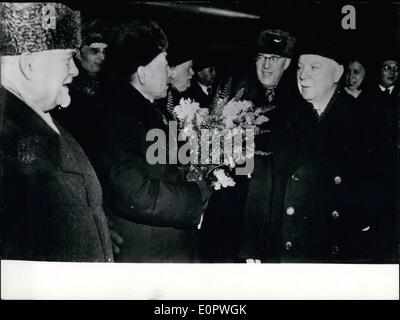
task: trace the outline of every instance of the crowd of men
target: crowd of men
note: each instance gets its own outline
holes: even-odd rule
[[[289,32],[276,29],[262,30],[255,38],[253,60],[246,70],[231,74],[221,73],[211,55],[169,38],[156,22],[134,21],[110,28],[97,21],[81,21],[80,15],[63,4],[29,3],[2,3],[1,8],[3,38],[1,44],[1,255],[1,259],[95,262],[248,262],[398,263],[397,174],[400,91],[399,86],[399,57],[396,49],[385,51],[376,63],[377,75],[370,78],[370,86],[360,86],[369,72],[361,57],[345,60],[334,37],[311,36],[301,43]],[[168,122],[174,119],[173,108],[182,97],[190,98],[212,111],[214,99],[221,91],[231,99],[241,93],[241,99],[251,101],[268,119],[255,138],[254,170],[251,176],[235,176],[236,186],[214,192],[207,179],[189,179],[187,165],[149,163],[145,155],[152,142],[146,139],[147,133],[156,127],[168,133]],[[43,6],[52,6],[55,14],[55,25],[44,25]],[[291,77],[287,70],[297,64],[297,73]]]

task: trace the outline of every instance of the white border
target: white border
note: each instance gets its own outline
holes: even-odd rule
[[[34,262],[1,260],[1,299],[41,299],[68,300],[72,299],[117,300],[168,300],[196,300],[200,299],[219,300],[337,300],[399,300],[399,265],[339,265],[317,264],[170,264],[76,263]]]

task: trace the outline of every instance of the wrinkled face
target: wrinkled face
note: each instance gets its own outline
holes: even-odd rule
[[[301,55],[299,59],[297,73],[297,82],[299,90],[304,99],[314,104],[330,98],[336,88],[336,85],[342,75],[343,69],[334,60],[317,55],[305,54],[307,55]]]
[[[183,92],[184,91],[189,87],[190,87],[190,80],[192,77],[194,73],[192,67],[193,63],[192,60],[190,60],[171,68],[171,71],[170,82],[179,92]]]
[[[214,83],[216,75],[216,68],[214,67],[209,67],[203,69],[197,73],[198,79],[199,77],[199,82],[207,87],[212,85]]]
[[[264,88],[275,86],[279,83],[280,78],[282,77],[283,73],[288,67],[290,63],[290,59],[276,55],[270,54],[265,54],[259,53],[256,58],[256,70],[258,79]]]
[[[157,99],[161,98],[166,97],[167,93],[168,85],[168,80],[170,73],[168,63],[166,58],[167,54],[165,51],[157,55],[149,64],[145,66],[146,78],[145,85],[145,89],[148,95],[153,99]]]
[[[83,46],[80,53],[81,55],[81,64],[83,68],[92,74],[97,74],[101,69],[105,61],[107,44],[103,43],[91,43],[93,44]]]
[[[399,75],[399,64],[397,61],[391,60],[387,60],[383,62],[382,63],[380,69],[379,78],[379,82],[383,87],[387,88],[393,86],[397,80]]]
[[[30,92],[32,101],[43,110],[42,111],[46,112],[58,106],[66,107],[70,104],[71,100],[68,87],[66,85],[72,82],[73,78],[78,75],[78,70],[74,62],[73,57],[76,51],[71,49],[67,49],[65,50],[54,50],[44,51],[32,54],[32,72],[30,82]]]
[[[354,90],[358,89],[365,78],[366,74],[366,71],[362,64],[361,64],[357,61],[353,61],[349,63],[348,68],[346,74],[346,85],[350,90]]]

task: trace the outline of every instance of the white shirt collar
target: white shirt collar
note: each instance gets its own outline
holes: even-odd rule
[[[209,94],[207,90],[209,87],[210,89],[210,86],[206,87],[208,86],[205,86],[199,82],[197,82],[202,90],[206,95],[210,95]]]
[[[49,112],[46,113],[40,110],[35,110],[37,109],[31,108],[51,127],[57,134],[61,135],[59,130],[54,123],[52,118]]]
[[[390,87],[386,88],[381,85],[379,85],[380,88],[382,92],[385,92],[387,88],[388,90],[389,88],[389,92],[391,95],[394,88],[394,85]]]

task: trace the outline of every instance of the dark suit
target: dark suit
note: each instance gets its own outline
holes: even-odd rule
[[[399,218],[398,213],[396,218],[396,201],[399,197],[395,190],[396,178],[396,170],[399,170],[398,158],[399,154],[398,146],[399,144],[399,113],[400,103],[399,90],[396,85],[391,94],[386,94],[377,86],[369,91],[367,95],[368,103],[364,105],[360,105],[360,114],[364,118],[365,130],[370,132],[367,144],[370,159],[369,160],[370,165],[368,171],[374,180],[374,195],[369,201],[369,205],[376,212],[375,219],[377,236],[374,242],[374,253],[377,262],[389,263],[398,260],[397,246],[399,241],[398,236],[399,229],[395,227],[399,228]],[[399,210],[399,203],[397,203],[397,210]]]
[[[112,250],[106,218],[102,209],[102,192],[96,175],[85,154],[75,140],[58,125],[61,135],[57,134],[39,115],[12,94],[1,90],[3,97],[2,137],[1,148],[2,153],[1,196],[2,213],[1,217],[2,237],[2,259],[61,261],[104,262],[113,260]]]
[[[88,156],[96,171],[97,169],[95,161],[97,160],[93,153],[98,149],[98,145],[102,143],[99,137],[102,124],[100,123],[104,118],[103,113],[104,105],[107,97],[112,88],[105,88],[105,81],[102,74],[95,77],[91,75],[84,69],[80,66],[79,74],[74,80],[69,87],[70,89],[71,103],[67,108],[53,109],[51,112],[52,116],[75,138]]]
[[[199,103],[201,108],[209,108],[212,101],[213,93],[213,91],[210,87],[210,91],[208,95],[203,91],[198,82],[194,80],[194,81],[191,82],[191,86],[182,94],[186,98],[190,98],[195,101]]]
[[[146,135],[152,128],[159,128],[168,134],[168,129],[159,110],[130,85],[126,84],[117,93],[108,111],[105,143],[103,153],[103,171],[105,179],[105,190],[107,194],[110,207],[115,215],[115,230],[124,238],[124,243],[121,249],[121,254],[117,256],[117,261],[128,262],[194,262],[197,256],[196,233],[201,213],[201,194],[197,183],[185,182],[183,174],[176,165],[168,164],[150,164],[146,158],[147,148],[154,143],[146,140]]]

